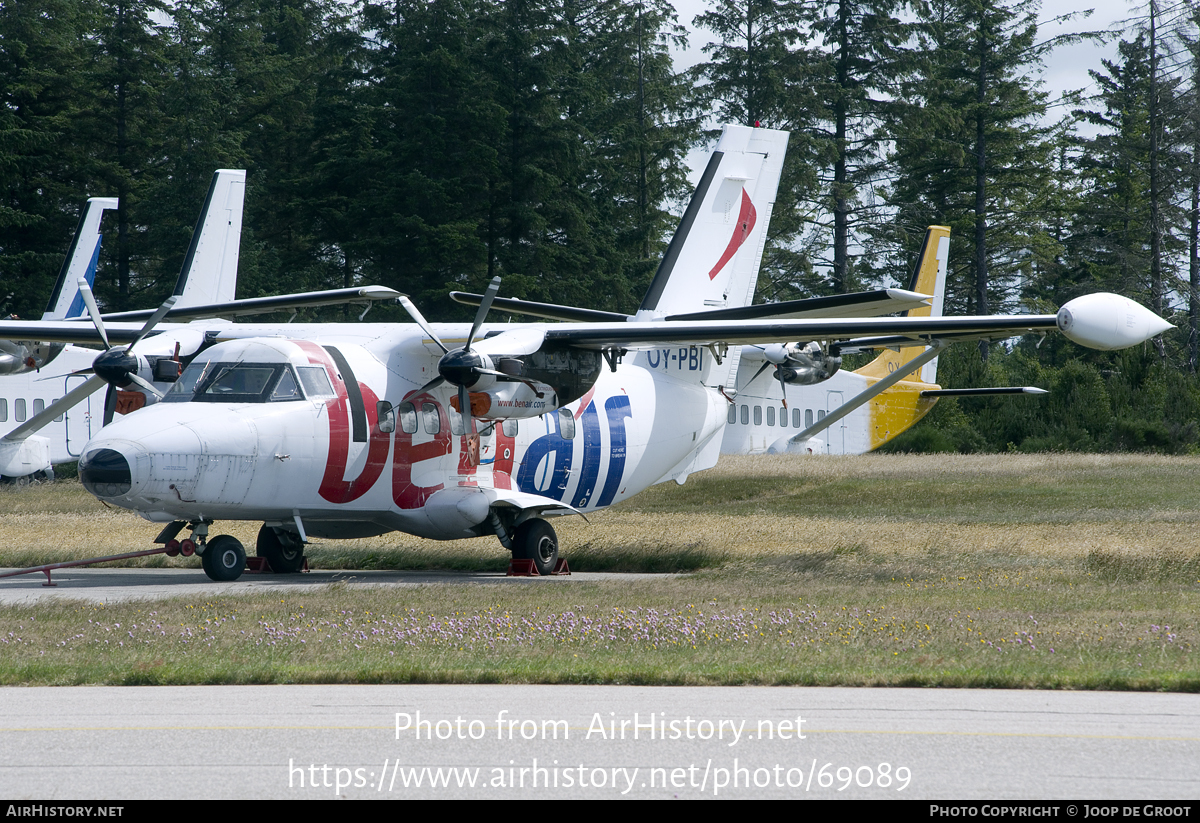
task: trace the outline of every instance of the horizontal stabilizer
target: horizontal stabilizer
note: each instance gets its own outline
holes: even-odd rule
[[[836,317],[874,317],[930,305],[931,296],[902,289],[880,289],[871,291],[774,303],[669,316],[664,319],[676,321],[701,320],[799,319],[810,319]]]
[[[1028,394],[1026,395],[1040,395],[1049,394],[1047,390],[1031,386],[1017,387],[989,387],[954,389],[927,390],[919,392],[921,397],[979,396]]]
[[[631,318],[626,315],[616,313],[522,300],[517,298],[508,298],[494,297],[491,305],[491,309],[517,314],[567,322],[623,322]],[[451,291],[450,298],[461,304],[478,307],[482,302],[483,295],[456,291]]]

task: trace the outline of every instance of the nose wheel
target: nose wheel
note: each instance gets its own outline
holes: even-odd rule
[[[246,555],[243,545],[235,538],[225,534],[209,540],[201,556],[203,569],[210,579],[220,582],[228,582],[236,580],[242,575],[246,564]]]

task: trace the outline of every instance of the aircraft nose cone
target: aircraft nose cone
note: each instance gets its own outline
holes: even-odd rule
[[[78,471],[81,482],[88,491],[97,497],[119,497],[130,492],[132,485],[131,466],[121,453],[112,449],[102,448],[85,454],[80,462]]]

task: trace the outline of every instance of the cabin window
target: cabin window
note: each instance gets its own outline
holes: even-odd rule
[[[23,398],[19,398],[14,401],[14,417],[17,422],[23,422],[26,418],[26,400]]]
[[[749,407],[746,405],[742,405],[740,414],[741,420],[741,425],[749,425]]]
[[[775,407],[767,407],[766,412],[767,416],[766,418],[767,426],[775,426]]]
[[[574,416],[569,409],[558,409],[560,436],[566,440],[574,440],[576,428]]]
[[[423,403],[421,410],[422,425],[427,434],[434,435],[439,434],[441,427],[440,416],[438,412],[438,407],[433,403]]]
[[[798,408],[792,409],[792,426],[796,428],[801,428],[802,426],[801,410]]]
[[[757,405],[754,408],[754,412],[753,416],[754,420],[754,425],[758,426],[762,425],[763,420],[762,419],[762,407]]]
[[[454,436],[461,436],[465,434],[465,429],[462,416],[452,405],[448,409],[451,434]]]
[[[33,400],[33,414],[38,414],[45,410],[45,401],[41,398]]]
[[[736,423],[737,417],[737,408],[735,404],[730,404],[728,410],[727,424],[732,424]]]
[[[8,402],[6,398],[0,398],[0,422],[6,422],[8,419]]]
[[[826,416],[826,412],[823,410],[818,410],[818,421],[823,420]]]
[[[385,401],[377,401],[377,424],[378,428],[381,433],[391,433],[395,431],[395,412],[391,404]]]
[[[410,402],[404,402],[397,407],[402,431],[408,434],[412,434],[416,432],[418,427],[416,411],[414,405]]]
[[[811,409],[805,409],[805,428],[812,426],[814,421],[813,412]]]
[[[502,424],[502,430],[505,436],[512,438],[517,436],[519,429],[518,420],[514,418],[515,419],[505,419]]]
[[[788,414],[786,408],[781,408],[779,411],[779,425],[782,427],[787,427],[788,423]]]

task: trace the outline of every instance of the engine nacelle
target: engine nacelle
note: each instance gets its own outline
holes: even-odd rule
[[[813,385],[829,379],[840,369],[841,357],[827,354],[816,341],[805,345],[793,344],[787,346],[775,345],[764,347],[764,354],[767,360],[778,365],[777,377],[786,383],[797,385]]]
[[[596,382],[603,366],[603,356],[597,351],[548,343],[530,354],[519,356],[496,355],[488,358],[495,370],[518,380],[504,380],[491,375],[482,375],[480,380],[469,386],[473,416],[483,419],[519,419],[536,417],[566,405],[583,396]],[[451,398],[451,406],[457,410],[457,398]]]
[[[33,341],[14,341],[0,340],[0,375],[19,374],[38,370],[53,360],[64,349],[65,343],[41,343]]]

